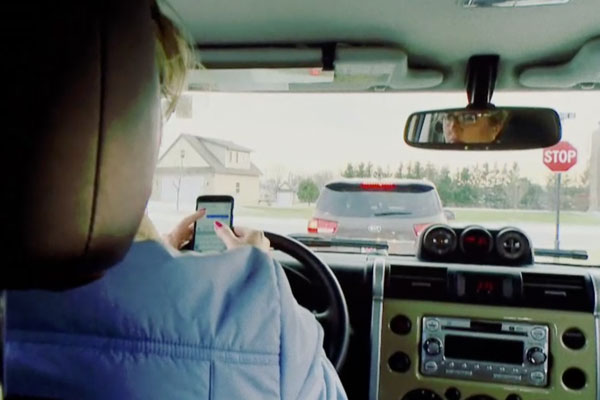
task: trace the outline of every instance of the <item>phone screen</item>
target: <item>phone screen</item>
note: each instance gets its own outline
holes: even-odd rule
[[[194,243],[193,250],[199,252],[216,252],[223,251],[227,248],[222,241],[217,237],[214,228],[214,222],[218,221],[223,224],[231,227],[232,221],[231,222],[232,202],[205,202],[199,201],[197,204],[197,209],[206,208],[206,213],[205,217],[197,221],[195,231]]]

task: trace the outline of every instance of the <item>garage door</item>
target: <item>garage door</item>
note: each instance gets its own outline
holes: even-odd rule
[[[200,195],[204,194],[205,188],[205,181],[204,177],[194,176],[185,176],[181,178],[181,186],[179,194],[179,210],[194,210],[196,198]],[[166,176],[161,178],[161,200],[170,203],[176,204],[177,198],[177,187],[179,180],[179,176]]]

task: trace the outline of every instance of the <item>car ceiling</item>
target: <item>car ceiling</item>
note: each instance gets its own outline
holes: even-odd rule
[[[436,69],[444,74],[444,82],[433,90],[463,90],[467,59],[475,54],[499,54],[501,58],[497,85],[497,89],[519,89],[518,74],[525,66],[551,65],[567,61],[589,40],[600,36],[600,0],[574,0],[562,5],[510,8],[464,8],[458,0],[239,0],[222,1],[216,0],[168,0],[171,6],[200,49],[207,47],[263,46],[270,45],[312,46],[327,43],[346,43],[364,45],[387,45],[401,48],[407,53],[409,65],[414,68]]]

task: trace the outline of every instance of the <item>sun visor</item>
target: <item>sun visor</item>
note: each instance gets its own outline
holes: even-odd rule
[[[227,48],[201,49],[196,52],[197,58],[205,69],[244,69],[267,68],[288,68],[311,67],[322,67],[322,50],[318,48],[274,47],[248,47],[246,48]]]
[[[197,54],[203,68],[190,71],[188,78],[188,89],[193,90],[236,91],[358,91],[381,90],[411,90],[425,89],[437,86],[443,82],[443,74],[437,70],[415,69],[409,68],[407,55],[401,49],[385,47],[355,47],[338,45],[333,52],[327,53],[324,48],[286,48],[282,47],[260,48],[200,49]]]
[[[350,90],[355,91],[378,90],[413,90],[430,88],[440,85],[443,81],[443,74],[439,71],[427,69],[411,69],[408,64],[408,55],[400,49],[385,47],[344,47],[338,46],[334,63],[335,71],[335,79],[331,85],[317,85],[325,90]]]
[[[532,88],[565,89],[573,88],[590,89],[600,87],[600,38],[587,42],[569,62],[557,66],[549,67],[536,67],[525,69],[521,74],[518,81],[524,86]]]

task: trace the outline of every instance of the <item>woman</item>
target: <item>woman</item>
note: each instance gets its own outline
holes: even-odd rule
[[[53,398],[147,399],[346,399],[345,394],[335,370],[324,354],[322,330],[312,314],[296,304],[281,266],[268,255],[269,243],[260,232],[237,228],[235,235],[227,226],[215,226],[215,231],[230,250],[222,254],[202,256],[177,251],[189,238],[193,221],[204,216],[201,210],[183,221],[163,242],[148,218],[144,217],[134,243],[123,262],[108,271],[104,277],[86,286],[59,293],[43,292],[9,292],[5,362],[6,368],[6,394],[15,396]],[[190,56],[185,41],[171,21],[164,17],[155,3],[151,12],[157,31],[157,58],[163,95],[167,100],[167,111],[171,112],[182,88]]]
[[[507,118],[507,113],[504,111],[488,110],[479,112],[471,111],[452,113],[444,113],[443,118],[443,130],[444,138],[446,143],[481,144],[489,144],[495,142],[503,131]]]

